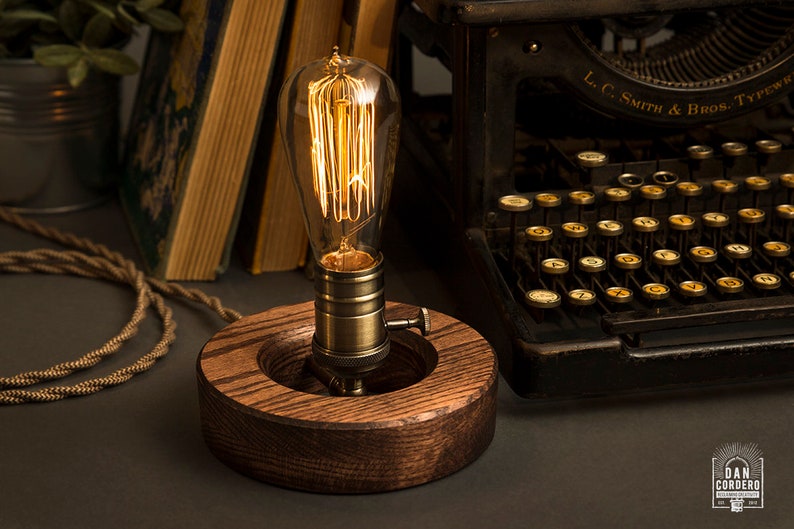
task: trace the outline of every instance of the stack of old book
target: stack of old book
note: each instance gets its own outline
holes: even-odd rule
[[[281,83],[294,68],[330,54],[335,45],[344,53],[365,58],[387,69],[392,55],[398,0],[209,0],[205,2],[182,2],[181,14],[187,29],[177,36],[151,34],[127,135],[124,172],[120,180],[120,198],[147,270],[158,278],[169,280],[212,280],[225,270],[234,247],[239,249],[247,269],[254,273],[289,270],[303,265],[308,241],[277,127],[276,102]]]

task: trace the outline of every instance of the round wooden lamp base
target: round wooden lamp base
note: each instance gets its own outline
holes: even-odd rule
[[[280,307],[243,318],[218,332],[201,350],[197,367],[202,430],[209,449],[225,464],[248,476],[280,486],[316,492],[341,493],[363,493],[393,490],[422,484],[453,473],[476,459],[488,446],[494,434],[496,405],[497,361],[489,344],[474,329],[444,314],[430,311],[433,330],[427,338],[408,330],[391,332],[391,351],[385,365],[366,379],[371,395],[360,397],[331,397],[311,371],[309,363],[314,325],[313,302],[298,305]],[[387,303],[386,314],[389,319],[414,317],[416,308],[401,304]]]

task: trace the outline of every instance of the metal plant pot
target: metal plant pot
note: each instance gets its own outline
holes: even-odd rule
[[[1,59],[0,64],[0,204],[13,207],[24,212],[62,212],[90,207],[108,197],[117,179],[119,167],[119,82],[116,77],[92,72],[79,88],[72,88],[68,83],[65,70],[42,67],[31,60]]]

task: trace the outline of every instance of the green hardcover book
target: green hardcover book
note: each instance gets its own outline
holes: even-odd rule
[[[187,27],[180,35],[152,34],[145,58],[127,137],[123,175],[120,182],[120,198],[146,267],[154,277],[169,280],[212,280],[225,269],[240,210],[248,172],[274,64],[288,0],[183,0],[179,12]]]

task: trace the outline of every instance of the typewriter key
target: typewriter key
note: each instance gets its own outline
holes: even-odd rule
[[[661,249],[653,251],[652,258],[653,262],[663,270],[663,282],[666,283],[670,282],[670,271],[672,267],[680,264],[681,260],[681,254],[676,251],[668,249]]]
[[[764,254],[768,256],[772,261],[773,267],[773,271],[776,275],[781,273],[780,266],[782,260],[790,255],[791,251],[791,245],[787,243],[778,241],[768,241],[763,243],[762,247]]]
[[[690,214],[690,198],[700,196],[703,194],[703,187],[701,184],[694,182],[679,182],[676,186],[677,195],[684,197],[684,214]]]
[[[718,247],[722,246],[722,229],[726,227],[730,224],[730,216],[725,213],[717,212],[709,212],[703,214],[701,218],[703,225],[709,228],[710,240],[711,246]]]
[[[524,230],[525,237],[529,241],[532,248],[530,252],[534,257],[534,262],[533,271],[536,279],[539,273],[541,260],[548,256],[548,246],[553,237],[553,232],[552,228],[545,226],[531,226]]]
[[[632,195],[632,191],[628,188],[622,187],[611,187],[604,190],[604,197],[606,201],[612,204],[612,212],[613,210],[612,218],[620,218],[619,205],[629,201]]]
[[[734,262],[734,276],[740,276],[740,262],[744,260],[749,259],[752,255],[752,247],[748,245],[739,243],[729,243],[723,247],[723,252],[728,258]]]
[[[576,261],[578,254],[582,254],[583,239],[587,237],[589,230],[588,225],[578,222],[569,222],[562,224],[561,229],[562,233],[568,242],[569,249],[568,256],[572,263]]]
[[[696,176],[696,172],[701,168],[701,163],[703,160],[712,159],[714,152],[711,146],[704,145],[692,145],[687,148],[687,152],[689,160],[689,179],[693,181]]]
[[[550,210],[561,205],[562,199],[559,195],[551,193],[541,193],[534,196],[536,206],[543,208],[543,217],[544,225],[549,225]]]
[[[592,170],[596,168],[605,166],[608,162],[608,156],[604,153],[596,151],[584,151],[576,154],[576,160],[580,168],[584,171],[583,178],[584,182],[588,184],[592,181]]]
[[[726,205],[727,195],[734,194],[739,191],[739,186],[734,181],[723,179],[718,180],[714,180],[711,185],[713,191],[719,195],[719,211],[724,213]]]
[[[683,281],[679,283],[678,288],[679,293],[688,298],[695,298],[704,296],[708,292],[707,286],[704,282],[688,280],[689,281]]]
[[[679,179],[678,175],[672,172],[668,171],[656,171],[652,176],[652,181],[656,184],[661,186],[665,188],[670,188],[674,186],[678,183]]]
[[[624,271],[624,286],[628,287],[630,283],[633,270],[641,268],[643,261],[642,257],[638,255],[630,253],[620,253],[615,256],[613,261],[616,267]]]
[[[756,149],[758,153],[757,158],[757,168],[760,173],[764,173],[766,170],[766,166],[773,155],[779,153],[782,149],[782,143],[776,140],[767,139],[763,140],[759,140],[755,142]]]
[[[636,174],[632,173],[625,173],[618,176],[617,180],[620,185],[631,190],[635,190],[638,189],[644,185],[644,179],[640,176]]]
[[[667,192],[666,188],[660,185],[642,185],[639,190],[640,196],[648,201],[649,206],[648,208],[649,212],[647,216],[654,217],[654,206],[655,202],[663,199],[667,196]]]
[[[692,216],[683,214],[675,214],[668,217],[668,225],[671,231],[675,232],[676,244],[679,252],[682,252],[686,241],[686,234],[694,229],[696,225],[695,219]]]
[[[509,248],[509,262],[513,265],[515,257],[517,214],[531,210],[532,206],[532,202],[529,198],[519,195],[507,195],[499,198],[498,205],[501,210],[506,211],[510,213],[510,229],[509,234],[510,239]]]
[[[604,291],[607,301],[616,304],[624,304],[632,302],[634,298],[632,289],[625,287],[609,287]]]
[[[569,304],[578,307],[589,306],[594,304],[597,300],[595,292],[589,289],[573,289],[567,293],[567,297]]]
[[[561,303],[561,295],[554,291],[545,289],[534,289],[526,292],[524,298],[525,302],[531,309],[536,309],[530,313],[537,323],[542,323],[544,319],[545,311],[559,307]]]
[[[766,214],[763,210],[754,208],[745,208],[737,211],[737,217],[740,222],[747,226],[747,239],[751,247],[755,246],[756,239],[757,225],[763,223],[766,217]]]
[[[754,285],[757,289],[767,291],[776,289],[780,287],[782,282],[780,277],[778,275],[770,273],[760,273],[753,276],[752,280]]]
[[[588,191],[573,191],[568,194],[568,201],[572,204],[578,206],[578,222],[581,223],[583,218],[584,207],[595,204],[595,193]]]
[[[724,294],[733,294],[742,292],[744,287],[744,281],[739,278],[727,276],[725,277],[718,278],[715,282],[718,291]]]
[[[748,149],[746,144],[738,142],[726,142],[721,145],[722,152],[724,156],[723,159],[723,173],[725,178],[728,178],[729,169],[733,167],[736,159],[747,154]]]
[[[652,301],[658,301],[666,299],[670,296],[671,289],[667,285],[659,283],[649,283],[642,286],[642,293],[645,298]]]
[[[760,204],[760,193],[769,190],[771,187],[772,183],[770,179],[762,176],[750,176],[745,179],[745,187],[752,192],[752,208],[758,208]]]
[[[577,264],[579,270],[586,273],[589,277],[589,285],[591,290],[595,290],[598,283],[598,275],[607,268],[607,261],[605,258],[598,256],[585,256],[580,258]]]
[[[696,246],[689,249],[689,256],[692,261],[696,263],[700,271],[701,281],[704,281],[706,276],[706,265],[713,263],[717,260],[719,256],[715,248],[705,246]]]

